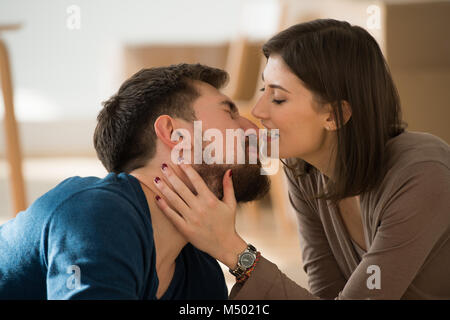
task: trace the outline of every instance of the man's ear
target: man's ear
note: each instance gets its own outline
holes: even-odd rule
[[[154,124],[154,128],[157,138],[171,149],[176,145],[178,144],[178,141],[172,141],[171,138],[173,132],[176,128],[175,129],[176,124],[174,119],[168,115],[160,115],[156,120]]]
[[[332,131],[337,129],[337,122],[335,118],[334,113],[330,104],[328,104],[329,111],[324,126],[326,130],[330,130]],[[352,114],[351,106],[350,105],[347,101],[343,100],[341,101],[342,111],[343,121],[342,126],[346,124],[350,118]]]

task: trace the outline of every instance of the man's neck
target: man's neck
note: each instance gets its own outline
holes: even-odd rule
[[[175,260],[187,242],[183,236],[179,233],[170,221],[159,208],[156,203],[155,197],[157,194],[161,196],[153,182],[154,178],[158,176],[167,183],[164,176],[158,166],[147,166],[144,168],[140,168],[129,173],[139,180],[142,189],[146,197],[152,221],[153,234],[156,251],[156,267],[157,271],[163,271],[171,268],[175,262]]]

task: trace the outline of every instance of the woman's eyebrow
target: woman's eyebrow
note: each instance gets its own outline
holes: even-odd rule
[[[288,93],[292,93],[283,87],[279,85],[273,84],[272,84],[267,85],[271,88],[275,89],[279,89],[284,91]],[[264,75],[265,74],[261,73],[262,80],[264,83]]]
[[[291,92],[281,86],[273,84],[268,85],[270,88],[283,90],[284,91],[288,93],[292,93]]]

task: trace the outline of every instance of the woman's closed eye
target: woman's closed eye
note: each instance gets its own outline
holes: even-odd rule
[[[273,99],[272,102],[278,105],[280,105],[286,101],[287,100],[281,100]]]
[[[272,102],[278,105],[280,105],[286,101],[285,99],[272,99]],[[265,90],[265,88],[263,87],[259,89],[260,92],[264,92]]]

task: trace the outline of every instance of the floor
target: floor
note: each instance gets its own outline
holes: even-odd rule
[[[246,205],[242,205],[237,212],[237,230],[243,239],[252,244],[267,258],[278,265],[280,270],[301,286],[308,288],[306,275],[302,269],[300,250],[294,219],[292,228],[288,230],[282,228],[274,216],[270,207],[270,199],[266,198],[258,202],[258,212],[257,216],[246,214]],[[71,158],[59,157],[61,158],[26,158],[23,165],[23,172],[26,182],[26,188],[28,204],[30,204],[61,181],[70,176],[94,176],[103,177],[107,172],[96,158],[87,157]],[[8,167],[4,159],[0,159],[0,224],[6,221],[12,217],[12,209],[8,181]],[[229,291],[234,283],[234,277],[228,272],[228,268],[221,264],[227,283]]]

